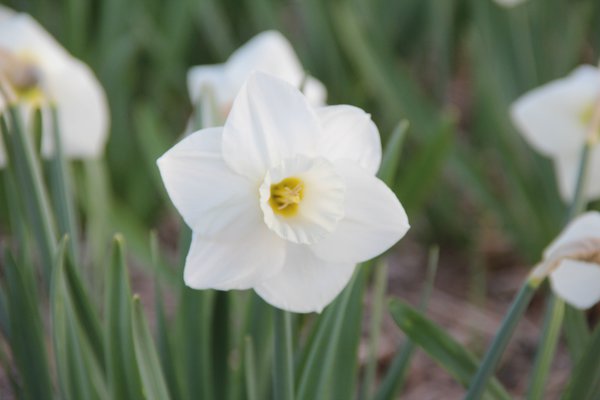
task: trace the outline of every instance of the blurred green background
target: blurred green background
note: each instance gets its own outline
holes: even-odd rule
[[[112,262],[115,282],[102,282],[109,240],[114,231],[122,231],[137,264],[155,268],[179,289],[179,309],[163,304],[160,289],[146,298],[155,301],[159,352],[170,390],[182,390],[185,398],[194,398],[215,375],[214,388],[235,394],[238,387],[229,388],[227,379],[240,383],[240,368],[229,378],[225,358],[228,341],[243,341],[242,334],[254,332],[261,391],[268,392],[271,356],[271,310],[249,293],[199,292],[185,289],[175,268],[177,248],[187,238],[176,239],[181,228],[160,181],[154,160],[181,138],[193,109],[186,92],[186,72],[190,66],[223,62],[237,48],[260,31],[279,29],[291,42],[307,70],[327,85],[329,104],[353,104],[371,112],[385,143],[402,120],[411,122],[392,186],[412,220],[409,242],[421,249],[438,242],[443,256],[455,251],[462,256],[448,259],[440,268],[465,272],[463,261],[485,270],[499,252],[511,255],[494,263],[503,267],[532,265],[565,222],[566,207],[558,195],[552,162],[532,151],[512,125],[508,111],[511,102],[529,89],[565,75],[581,63],[597,64],[600,54],[600,3],[596,0],[531,0],[512,8],[502,8],[491,0],[103,0],[0,0],[3,5],[31,14],[73,54],[91,65],[107,92],[112,116],[111,134],[104,162],[75,162],[76,194],[87,242],[92,243],[86,263],[94,266],[85,278],[92,282],[89,296],[99,305],[103,286],[122,291],[122,303],[128,305],[130,296],[126,281],[120,246],[115,244]],[[320,365],[320,354],[329,361],[333,386],[348,394],[357,387],[347,384],[348,376],[354,376],[358,351],[366,276],[374,272],[375,278],[385,282],[387,270],[362,268],[355,283],[319,318],[295,317],[295,327],[315,327],[300,354],[300,367]],[[327,380],[309,367],[303,369],[300,388],[318,389],[308,384]],[[454,278],[468,280],[480,296],[486,289],[474,268],[466,268],[474,276]],[[9,221],[8,207],[0,207],[0,237]],[[158,229],[161,247],[147,238],[150,229]],[[238,332],[236,324],[247,311],[247,330]],[[152,285],[152,275],[146,273],[142,292]],[[121,327],[107,316],[109,333]],[[336,347],[322,339],[331,333]],[[371,357],[372,374],[380,359]],[[106,354],[122,354],[117,346]],[[384,289],[375,305],[384,303]],[[223,340],[221,332],[234,332]],[[20,300],[17,288],[11,296]],[[33,332],[23,323],[23,332]],[[481,342],[471,346],[481,351]],[[185,244],[178,249],[185,256]]]
[[[507,114],[511,101],[527,90],[565,74],[582,62],[596,64],[600,42],[600,4],[594,0],[531,0],[508,10],[489,0],[339,0],[335,1],[227,0],[104,0],[26,1],[4,1],[7,6],[32,14],[73,54],[91,64],[106,89],[111,107],[112,130],[106,154],[111,184],[118,203],[146,227],[159,225],[166,202],[153,160],[180,138],[192,109],[185,88],[186,70],[193,65],[223,62],[238,47],[261,30],[278,29],[292,42],[306,69],[327,85],[330,104],[344,103],[358,105],[372,114],[385,141],[400,119],[409,119],[411,126],[394,188],[410,215],[416,234],[426,242],[448,243],[459,248],[478,246],[482,222],[499,229],[526,260],[532,263],[563,223],[564,206],[558,198],[551,163],[533,152],[514,129]]]

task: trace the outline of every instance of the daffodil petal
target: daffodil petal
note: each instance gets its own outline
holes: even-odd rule
[[[586,309],[597,303],[600,299],[600,265],[567,259],[562,261],[558,268],[550,275],[551,285],[555,293],[571,305],[580,309]]]
[[[216,100],[220,107],[225,107],[230,106],[229,102],[233,99],[236,93],[236,88],[232,87],[226,76],[224,63],[214,65],[205,65],[193,67],[189,69],[187,76],[188,93],[193,103],[197,103],[201,99],[202,90],[207,87],[213,91]]]
[[[17,12],[9,8],[2,5],[0,5],[0,23],[9,18],[11,18],[17,15]]]
[[[337,296],[349,282],[355,269],[355,264],[339,263],[330,263],[319,259],[309,250],[307,246],[288,243],[286,250],[286,256],[283,267],[278,274],[262,282],[254,288],[258,295],[270,304],[279,308],[298,313],[319,312]]]
[[[556,171],[559,190],[561,196],[565,202],[569,202],[573,199],[577,182],[580,165],[580,154],[575,155],[561,155],[554,158],[555,171]],[[584,188],[583,197],[589,201],[600,198],[600,146],[598,146],[590,153],[587,169],[587,178]]]
[[[379,131],[371,119],[370,115],[357,107],[346,105],[337,105],[319,108],[316,110],[323,128],[323,135],[319,138],[318,151],[326,158],[333,161],[346,159],[356,163],[374,175],[380,167],[382,152]]]
[[[92,158],[99,157],[103,152],[108,137],[109,121],[109,113],[105,92],[89,67],[83,63],[70,57],[69,62],[59,70],[48,73],[44,83],[50,101],[56,104],[64,154],[69,158]],[[46,156],[50,156],[53,152],[53,145],[47,134],[43,144],[42,153]]]
[[[409,228],[408,218],[402,206],[395,195],[383,182],[355,164],[344,162],[337,162],[336,169],[346,184],[346,192],[345,217],[339,222],[335,231],[320,241],[311,245],[310,248],[317,257],[331,262],[356,263],[370,259],[387,250],[403,237]]]
[[[592,150],[589,161],[588,168],[588,177],[586,183],[586,198],[589,200],[594,200],[600,198],[600,145],[596,145]]]
[[[226,64],[226,70],[227,78],[239,88],[248,78],[252,72],[257,71],[265,73],[283,80],[298,88],[302,82],[304,76],[304,72],[300,62],[288,40],[278,31],[270,30],[258,34],[237,50],[230,56]]]
[[[269,170],[259,190],[260,196],[260,204],[266,225],[283,239],[296,243],[310,244],[320,240],[335,229],[338,222],[344,215],[344,200],[345,186],[343,181],[337,174],[332,164],[322,158],[309,158],[298,156],[294,158],[284,160],[280,165]],[[294,177],[299,179],[303,188],[303,198],[298,206],[298,214],[292,217],[277,215],[272,208],[269,202],[271,185],[279,182],[288,177]]]
[[[565,202],[569,202],[573,199],[580,161],[578,156],[575,154],[570,154],[566,156],[555,156],[554,160],[554,165],[559,192],[561,197]]]
[[[18,13],[13,16],[6,16],[0,20],[0,49],[25,57],[33,58],[35,62],[39,63],[45,72],[49,70],[58,69],[62,68],[67,60],[72,58],[49,33],[45,31],[43,27],[29,15],[22,13]]]
[[[221,154],[222,128],[209,128],[194,133],[186,137],[163,155],[157,162],[166,189],[176,208],[193,231],[207,237],[220,234],[225,238],[234,239],[250,235],[262,221],[257,190],[248,180],[232,171],[225,163]]]
[[[223,131],[223,156],[228,165],[235,171],[252,179],[256,179],[260,182],[268,169],[279,164],[284,159],[298,155],[315,156],[317,139],[321,133],[317,117],[304,96],[290,84],[279,79],[260,73],[254,73],[243,86],[234,102]]]
[[[187,286],[196,289],[205,289],[212,288],[222,290],[253,288],[258,283],[275,275],[281,270],[285,256],[285,243],[263,225],[256,225],[256,229],[242,240],[229,241],[225,240],[211,240],[194,233],[184,269],[184,280]]]
[[[511,108],[511,114],[514,122],[531,146],[541,153],[550,156],[572,154],[578,154],[584,144],[587,127],[584,115],[586,111],[593,107],[599,96],[600,78],[600,70],[591,66],[581,66],[567,77],[548,83],[525,94],[516,101]]]
[[[576,242],[583,241],[594,238],[600,238],[600,213],[595,211],[590,211],[581,215],[569,223],[562,232],[544,251],[543,257],[546,260],[553,258],[558,250],[568,244]]]
[[[302,87],[302,91],[308,100],[311,105],[316,106],[322,106],[326,103],[327,93],[326,87],[318,80],[310,76],[307,76]]]

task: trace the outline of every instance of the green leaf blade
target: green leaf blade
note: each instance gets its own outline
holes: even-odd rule
[[[477,370],[478,361],[472,354],[441,329],[407,304],[398,300],[391,300],[390,309],[395,322],[410,339],[424,350],[462,385],[466,387]],[[487,388],[487,395],[494,399],[507,400],[511,398],[498,381],[494,379],[489,384]]]

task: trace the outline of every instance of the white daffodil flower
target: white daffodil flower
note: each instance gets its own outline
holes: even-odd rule
[[[233,53],[224,64],[195,66],[188,71],[188,89],[190,97],[193,103],[197,103],[200,99],[204,90],[210,90],[214,96],[218,108],[218,112],[224,121],[237,93],[253,71],[260,71],[277,77],[288,82],[298,88],[302,87],[303,91],[310,103],[316,106],[324,105],[326,98],[326,90],[323,84],[315,78],[306,75],[302,66],[291,45],[279,31],[266,31],[257,35]]]
[[[375,176],[381,161],[381,146],[378,131],[368,114],[355,107],[344,105],[314,108],[296,87],[280,79],[261,73],[253,73],[237,95],[224,127],[204,129],[188,136],[163,155],[157,163],[169,196],[194,234],[184,270],[185,284],[196,289],[213,288],[223,290],[253,288],[261,297],[274,306],[296,312],[319,312],[337,296],[350,280],[356,264],[379,255],[398,241],[410,228],[405,211],[392,191]]]
[[[582,309],[587,309],[600,301],[600,213],[593,211],[584,214],[573,220],[553,242],[544,251],[543,260],[534,271],[533,277],[542,279],[549,275],[552,288],[556,294],[573,306]]]
[[[109,114],[105,93],[93,73],[88,66],[73,57],[64,49],[30,16],[0,6],[0,85],[10,96],[9,101],[16,101],[23,110],[26,119],[33,108],[51,104],[56,106],[60,126],[62,147],[67,158],[91,158],[99,156],[102,152],[108,135]],[[49,129],[44,129],[44,135],[42,139],[42,154],[46,157],[53,155],[54,143]],[[5,108],[7,99],[0,97],[0,113]],[[0,166],[5,163],[3,148],[0,148]]]
[[[600,71],[596,67],[585,65],[578,68],[568,76],[554,81],[528,92],[516,101],[511,108],[511,114],[514,122],[529,144],[540,153],[553,159],[561,195],[566,202],[572,200],[576,184],[581,153],[588,136],[593,115],[600,101]],[[584,194],[584,199],[591,200],[600,198],[600,146],[596,146],[590,155],[587,184]]]

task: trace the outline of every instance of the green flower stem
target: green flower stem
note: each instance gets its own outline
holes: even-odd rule
[[[565,310],[565,302],[551,293],[548,300],[542,333],[535,361],[532,379],[531,378],[527,399],[530,400],[543,399],[544,392],[546,381],[555,352],[559,337]]]
[[[497,365],[520,318],[524,312],[536,289],[543,281],[537,277],[528,279],[515,299],[483,361],[470,387],[465,399],[470,400],[475,400],[480,398],[487,382],[495,370]],[[549,307],[544,327],[544,333],[541,341],[540,352],[536,358],[534,373],[530,388],[530,398],[537,398],[542,395],[543,389],[558,338],[557,327],[561,325],[564,313],[560,309],[565,307],[556,303]],[[575,191],[574,198],[568,212],[568,220],[572,219],[585,209],[585,186],[587,178],[589,158],[592,149],[595,144],[595,140],[589,139],[582,150]],[[566,324],[565,330],[569,346],[576,359],[587,342],[586,337],[589,337],[589,331],[585,323],[583,313],[567,307],[565,315],[572,323]]]
[[[565,334],[570,353],[573,360],[578,360],[582,354],[586,345],[590,338],[591,334],[583,312],[567,305],[564,316],[566,323],[564,324]],[[585,210],[586,203],[586,199],[584,195],[589,171],[588,165],[590,160],[590,155],[597,142],[591,133],[582,150],[579,165],[574,197],[571,205],[568,211],[567,221],[570,221]],[[598,126],[598,110],[594,116],[594,121],[592,125]],[[592,127],[591,132],[595,132]]]
[[[248,400],[259,400],[257,385],[258,381],[256,374],[256,368],[254,345],[251,336],[246,336],[244,340],[244,371],[245,375],[246,395]]]
[[[563,300],[550,293],[548,300],[542,333],[537,352],[528,393],[528,400],[535,400],[543,398],[545,385],[550,368],[556,349],[560,335],[560,331],[566,312],[568,322],[565,326],[565,331],[569,345],[574,358],[578,359],[589,337],[589,331],[582,312],[565,305]],[[588,167],[593,141],[587,141],[581,152],[579,167],[573,199],[567,213],[567,223],[585,210],[585,198],[584,194],[588,172]]]
[[[568,211],[567,218],[567,222],[573,219],[584,211],[586,203],[586,199],[584,195],[588,174],[588,166],[590,158],[590,153],[594,146],[593,141],[587,141],[581,152],[580,160],[574,196]]]
[[[284,400],[294,400],[294,382],[293,359],[291,324],[291,320],[290,313],[276,308],[274,325],[275,329],[275,338],[274,343],[275,349],[275,353],[273,369],[274,373],[274,398]]]
[[[22,202],[25,206],[31,222],[33,232],[39,247],[44,267],[44,277],[50,282],[51,271],[57,248],[56,231],[50,205],[42,177],[41,167],[33,149],[31,139],[24,130],[20,113],[15,105],[10,105],[7,110],[10,117],[10,126],[3,117],[1,129],[11,134],[4,135],[10,138],[8,145],[12,151],[8,154],[13,158],[9,161],[13,163],[18,183],[17,189]]]
[[[365,370],[365,374],[361,398],[366,399],[371,398],[375,381],[378,356],[379,343],[385,298],[385,293],[387,289],[388,265],[386,262],[381,262],[375,267],[373,290],[373,302],[369,332],[369,340],[368,347],[369,355]]]
[[[468,391],[464,400],[477,400],[481,399],[486,386],[489,379],[495,371],[502,355],[520,319],[524,313],[540,282],[531,280],[527,280],[520,289],[514,301],[504,319],[500,328],[486,354],[475,376],[472,380]]]
[[[564,319],[565,321],[564,328],[567,344],[573,362],[578,361],[584,354],[586,348],[591,338],[591,333],[584,312],[573,307],[567,304],[566,306]]]

